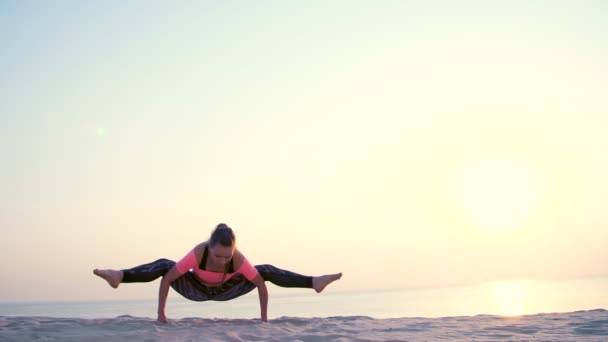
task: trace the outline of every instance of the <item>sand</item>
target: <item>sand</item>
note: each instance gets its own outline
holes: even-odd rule
[[[170,320],[169,324],[158,323],[154,319],[128,316],[99,319],[0,316],[0,341],[281,341],[464,341],[608,341],[608,311],[600,309],[567,313],[541,314],[517,317],[507,317],[484,315],[465,317],[376,319],[364,316],[313,318],[282,317],[266,323],[251,319],[219,319],[187,318]]]

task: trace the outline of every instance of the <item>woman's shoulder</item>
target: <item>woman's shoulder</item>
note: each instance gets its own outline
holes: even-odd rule
[[[208,241],[205,241],[200,243],[193,248],[193,250],[195,254],[198,259],[201,259],[204,251],[205,249],[208,245]]]
[[[244,262],[246,259],[242,252],[236,248],[233,255],[233,263],[235,270],[238,270]]]

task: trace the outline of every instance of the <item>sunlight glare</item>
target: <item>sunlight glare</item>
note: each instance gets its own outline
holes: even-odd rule
[[[491,291],[491,298],[494,305],[496,306],[497,314],[507,316],[514,316],[523,315],[528,292],[528,285],[526,281],[506,281],[504,282],[498,282],[493,285]]]

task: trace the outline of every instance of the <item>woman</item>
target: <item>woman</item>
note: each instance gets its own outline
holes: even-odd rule
[[[158,322],[167,323],[165,308],[169,285],[184,297],[194,301],[204,301],[208,300],[225,301],[244,295],[257,287],[259,296],[261,311],[261,320],[267,323],[267,313],[268,295],[265,281],[269,281],[278,286],[286,287],[312,288],[319,293],[330,283],[341,278],[341,273],[325,275],[316,277],[305,276],[277,268],[271,265],[260,265],[252,266],[242,253],[236,249],[236,239],[233,230],[225,224],[221,223],[213,231],[209,240],[199,244],[178,262],[166,259],[160,259],[151,263],[124,270],[103,270],[95,269],[93,273],[107,281],[112,288],[117,288],[120,283],[149,282],[162,277],[159,291],[158,314]]]

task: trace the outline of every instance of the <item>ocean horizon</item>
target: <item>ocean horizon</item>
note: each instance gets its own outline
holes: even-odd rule
[[[300,289],[284,289],[269,284],[269,318],[290,317],[320,317],[365,316],[378,319],[408,317],[439,318],[437,317],[488,315],[511,316],[572,312],[585,310],[608,309],[608,276],[550,281],[521,280],[490,282],[474,285],[460,286],[373,290],[352,290],[334,291],[330,288],[320,294]],[[92,319],[125,316],[156,318],[157,298],[151,297],[146,299],[117,300],[7,302],[0,303],[0,316],[25,316]],[[256,290],[228,302],[192,302],[171,291],[166,308],[167,317],[176,319],[194,317],[207,318],[259,318],[259,302]]]

